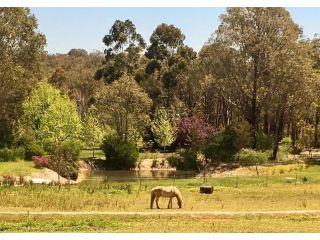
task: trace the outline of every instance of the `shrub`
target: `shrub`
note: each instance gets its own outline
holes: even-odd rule
[[[298,124],[301,130],[301,134],[298,140],[297,139],[297,144],[298,148],[302,149],[305,148],[311,148],[314,144],[315,127],[310,124],[308,124],[302,121]]]
[[[25,151],[24,148],[21,147],[9,149],[10,148],[4,147],[6,148],[0,149],[0,162],[16,161],[20,159],[24,159],[25,155]]]
[[[170,166],[175,167],[178,169],[182,167],[183,162],[183,158],[180,156],[176,155],[172,155],[168,157],[167,160],[170,165]]]
[[[103,143],[102,150],[104,151],[106,158],[106,167],[110,168],[119,169],[126,169],[130,168],[134,166],[138,158],[139,154],[137,149],[134,145],[130,143],[126,143],[122,141],[116,137],[112,136],[107,136]]]
[[[23,160],[25,157],[25,149],[21,147],[17,147],[19,148],[14,148],[13,150],[15,159],[18,160],[18,159]]]
[[[254,151],[256,150],[251,149],[243,148],[245,149],[241,149],[239,153],[236,156],[238,157],[240,165],[243,166],[249,166],[258,165],[267,162],[270,154],[270,152]]]
[[[292,141],[290,137],[286,137],[282,139],[279,146],[279,152],[284,154],[288,154],[291,148],[292,142]]]
[[[60,175],[68,179],[76,180],[78,176],[78,168],[77,161],[80,153],[83,147],[81,143],[77,141],[68,141],[62,144],[52,144],[51,147],[50,151],[51,155],[49,159],[48,166],[51,169],[55,171]]]
[[[48,167],[48,163],[49,159],[47,157],[41,156],[33,156],[32,159],[34,163],[36,166],[37,167],[39,168],[44,167]]]
[[[83,146],[81,142],[77,141],[68,141],[64,144],[64,148],[66,152],[67,152],[69,156],[74,162],[78,160],[80,154],[83,148]]]
[[[256,138],[257,136],[257,143],[256,148],[257,150],[261,150],[263,151],[273,149],[273,140],[272,136],[267,135],[262,132],[258,132]]]
[[[247,148],[251,147],[253,143],[253,139],[251,126],[248,122],[244,121],[241,121],[234,124],[227,128],[227,132],[229,132],[230,136],[231,134],[233,138],[232,140],[234,148],[238,151],[243,148]]]
[[[195,149],[191,148],[187,149],[184,149],[186,150],[180,152],[181,156],[182,156],[183,160],[177,167],[179,170],[197,170],[197,152]]]
[[[236,149],[234,145],[235,134],[234,133],[230,128],[226,128],[225,130],[221,132],[210,137],[206,143],[203,147],[203,151],[205,155],[205,157],[210,159],[213,161],[231,161],[236,153]]]
[[[33,135],[31,134],[25,134],[17,140],[16,145],[24,148],[25,150],[25,159],[28,160],[32,160],[32,156],[40,156],[45,155],[45,151],[44,150],[36,141]]]

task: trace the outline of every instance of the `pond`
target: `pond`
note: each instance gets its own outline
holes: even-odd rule
[[[194,178],[198,173],[194,171],[187,171],[153,170],[138,171],[136,170],[108,170],[110,171],[104,170],[97,170],[91,172],[83,181],[87,183],[101,181],[101,182],[105,180],[119,182],[138,181],[139,179],[144,180],[153,180],[170,178],[174,179],[175,178]]]

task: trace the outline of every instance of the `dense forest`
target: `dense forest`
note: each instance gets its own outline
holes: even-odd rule
[[[36,18],[28,8],[0,8],[0,154],[12,156],[22,154],[24,159],[30,159],[34,156],[50,156],[49,166],[65,176],[76,169],[76,160],[81,149],[104,149],[106,156],[106,166],[113,168],[130,168],[136,162],[139,151],[175,151],[181,153],[181,157],[172,157],[171,164],[181,168],[197,168],[198,159],[218,163],[242,160],[243,164],[256,164],[281,158],[281,151],[299,152],[304,148],[318,148],[320,144],[319,130],[320,110],[320,38],[304,39],[301,27],[294,23],[288,11],[283,8],[228,8],[220,18],[220,24],[209,40],[198,53],[184,43],[185,37],[182,31],[176,26],[164,23],[158,25],[148,40],[143,38],[130,20],[116,20],[102,40],[105,45],[105,52],[88,52],[82,49],[72,49],[66,54],[49,54],[45,51],[46,37],[39,32]]]

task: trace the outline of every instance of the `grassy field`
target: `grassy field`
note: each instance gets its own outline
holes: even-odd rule
[[[166,158],[173,155],[175,153],[169,153],[153,152],[140,152],[139,155],[139,160],[149,159]]]
[[[0,215],[0,232],[156,232],[160,233],[173,232],[267,232],[319,232],[320,216],[305,215],[297,216],[284,216],[280,217],[274,216],[234,216],[211,216],[207,215],[199,216],[141,216],[137,215],[133,216],[63,216],[52,215],[48,216],[30,216]]]
[[[93,154],[92,150],[85,150],[81,151],[79,158],[81,160],[89,159],[92,158]],[[103,151],[101,150],[95,150],[95,156],[96,158],[105,159],[105,155]]]
[[[0,175],[9,175],[26,176],[31,174],[32,172],[39,171],[39,169],[37,169],[32,161],[26,161],[20,160],[22,161],[10,162],[1,162],[0,165]]]
[[[138,160],[148,159],[165,158],[172,155],[172,153],[168,153],[152,152],[143,152],[139,153],[139,158]],[[81,152],[79,158],[82,160],[90,158],[92,158],[92,150],[84,150],[82,151]],[[105,155],[103,151],[101,150],[95,150],[95,156],[96,158],[105,159]]]
[[[214,195],[203,195],[199,193],[199,187],[202,183],[202,179],[172,179],[146,180],[131,182],[116,182],[81,184],[74,186],[64,186],[60,190],[58,186],[26,186],[14,187],[4,186],[0,187],[0,210],[14,210],[53,211],[58,210],[75,211],[151,211],[149,208],[150,192],[151,188],[157,185],[175,185],[180,189],[183,196],[184,204],[183,210],[195,210],[244,211],[263,210],[290,210],[313,209],[320,209],[320,166],[306,168],[304,167],[295,172],[294,171],[268,176],[232,177],[217,178],[208,180],[208,184],[212,184],[215,188]],[[160,205],[165,208],[167,199],[160,199]],[[306,183],[302,183],[302,176],[308,179]]]
[[[202,179],[172,179],[146,180],[126,182],[108,182],[82,183],[78,185],[61,187],[55,186],[22,186],[16,187],[0,186],[0,211],[140,211],[155,212],[164,210],[150,209],[150,189],[157,185],[176,185],[181,191],[184,203],[183,209],[178,209],[174,199],[174,211],[264,211],[287,210],[320,210],[320,166],[293,165],[260,168],[264,175],[254,176],[210,178],[207,183],[213,185],[215,189],[214,194],[210,195],[199,194],[199,187],[202,183]],[[0,230],[8,232],[27,231],[42,231],[46,232],[57,231],[70,231],[133,232],[297,232],[314,232],[319,231],[320,216],[303,215],[299,216],[220,216],[153,216],[32,216],[22,216],[0,215]],[[167,199],[160,199],[159,205],[164,209],[167,204]],[[305,176],[307,181],[302,181]],[[148,222],[148,228],[144,227]]]

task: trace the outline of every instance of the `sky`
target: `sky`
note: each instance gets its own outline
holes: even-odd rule
[[[122,20],[130,19],[136,26],[137,32],[141,34],[148,44],[150,36],[156,27],[162,23],[172,24],[181,29],[186,38],[184,43],[198,51],[217,28],[219,24],[219,16],[225,12],[225,8],[30,8],[38,20],[39,30],[46,35],[47,41],[46,50],[50,53],[66,53],[73,48],[82,48],[90,52],[96,50],[103,51],[105,47],[102,41],[103,36],[107,34],[115,20],[119,19]],[[315,33],[320,33],[320,8],[287,8],[291,15],[294,21],[302,27],[306,38],[313,38]]]

